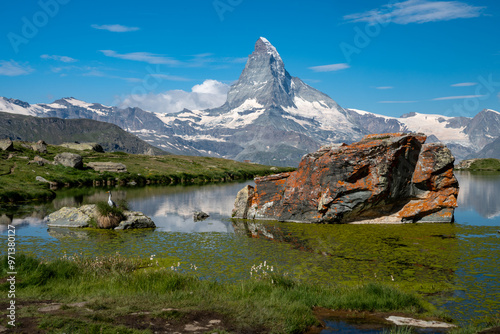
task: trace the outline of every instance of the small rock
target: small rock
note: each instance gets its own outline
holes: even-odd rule
[[[64,166],[69,167],[80,169],[83,167],[83,161],[81,156],[77,154],[66,152],[58,154],[54,157],[54,161],[56,164],[60,164]]]
[[[201,221],[207,219],[209,216],[210,215],[202,211],[198,211],[193,214],[193,218],[195,222],[197,221]]]
[[[43,140],[39,140],[38,142],[32,144],[31,146],[33,150],[33,151],[43,153],[47,153],[47,145]]]
[[[156,156],[156,155],[152,147],[148,148],[144,153],[144,155],[155,156]]]
[[[192,332],[202,331],[207,330],[207,328],[191,324],[187,324],[184,329],[185,331]]]
[[[87,163],[87,167],[94,169],[95,171],[104,172],[113,172],[122,173],[127,172],[127,168],[124,164],[120,163],[106,162],[89,162],[91,163]]]
[[[155,228],[156,226],[150,217],[146,216],[142,213],[137,211],[125,211],[124,214],[126,218],[125,220],[121,221],[117,227],[115,227],[115,230],[131,229],[144,228]]]
[[[7,151],[12,151],[14,148],[12,140],[8,139],[1,139],[0,142],[0,150]]]
[[[39,308],[38,311],[41,312],[51,312],[56,311],[60,309],[61,309],[61,304],[51,304],[44,307]]]
[[[449,328],[456,327],[455,325],[447,323],[436,321],[428,321],[396,316],[389,316],[389,317],[385,319],[392,322],[396,325],[405,326],[411,326],[427,328]]]

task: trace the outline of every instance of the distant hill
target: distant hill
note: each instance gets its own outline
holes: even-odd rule
[[[143,141],[134,135],[127,132],[116,125],[108,123],[87,119],[62,119],[53,117],[43,118],[3,112],[0,112],[0,139],[9,138],[12,140],[33,141],[43,140],[47,143],[57,145],[66,142],[96,142],[100,144],[105,151],[121,151],[136,154],[142,154],[151,149],[156,155],[164,155],[168,153]]]
[[[477,153],[470,156],[470,158],[493,158],[500,159],[500,137],[498,137],[492,142],[484,146],[482,150]]]

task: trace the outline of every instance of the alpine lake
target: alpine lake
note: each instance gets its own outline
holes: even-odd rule
[[[75,255],[93,257],[118,253],[123,256],[146,259],[151,258],[161,266],[175,266],[177,270],[190,273],[197,267],[196,274],[199,278],[221,281],[251,279],[250,268],[265,262],[276,270],[302,281],[318,284],[359,284],[373,281],[384,282],[408,291],[416,291],[462,325],[478,318],[500,315],[500,174],[473,174],[469,172],[455,172],[460,184],[459,205],[455,212],[455,224],[439,224],[360,225],[352,224],[307,224],[234,220],[230,218],[236,194],[245,185],[253,182],[195,186],[150,186],[139,188],[112,188],[114,201],[126,200],[132,210],[140,211],[151,217],[157,226],[154,230],[127,230],[123,231],[82,229],[48,228],[42,219],[47,214],[65,206],[75,206],[107,200],[106,188],[84,188],[60,190],[53,202],[31,206],[0,208],[0,227],[2,235],[7,236],[7,224],[16,225],[17,253],[23,253],[46,259],[51,259]],[[201,210],[211,215],[207,220],[194,222],[193,213]],[[0,249],[1,256],[7,252],[7,244]]]

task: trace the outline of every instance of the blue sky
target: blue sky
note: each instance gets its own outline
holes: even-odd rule
[[[219,104],[229,85],[238,78],[257,39],[263,35],[276,47],[290,73],[327,94],[344,107],[355,108],[391,116],[399,116],[407,112],[436,113],[452,116],[472,116],[484,108],[500,110],[500,2],[492,0],[436,1],[425,0],[393,1],[305,1],[281,0],[135,1],[28,0],[7,2],[3,5],[0,28],[0,96],[15,98],[32,103],[47,103],[59,98],[71,96],[82,100],[110,105],[135,104],[154,111],[171,112],[183,107],[198,108]]]

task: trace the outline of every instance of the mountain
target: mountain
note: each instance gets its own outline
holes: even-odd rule
[[[484,109],[472,118],[464,117],[454,117],[432,114],[425,114],[412,112],[401,116],[399,118],[380,115],[356,109],[346,109],[359,126],[372,133],[399,132],[403,132],[407,131],[424,133],[429,136],[427,142],[442,142],[447,145],[458,160],[476,157],[479,151],[500,136],[500,113],[490,109]]]
[[[360,139],[366,132],[352,121],[348,113],[327,95],[311,87],[298,78],[289,75],[278,52],[265,38],[261,37],[256,41],[255,48],[237,82],[230,87],[226,103],[218,108],[199,111],[184,110],[178,113],[166,114],[160,117],[167,126],[191,135],[182,137],[192,142],[193,147],[206,151],[207,147],[223,156],[239,160],[249,160],[276,165],[296,165],[303,155],[318,148],[322,145],[329,143],[351,142]]]
[[[238,160],[249,160],[260,163],[283,166],[296,166],[304,154],[317,150],[322,145],[341,142],[350,143],[357,141],[365,134],[395,132],[422,132],[428,135],[428,142],[442,142],[448,145],[458,160],[473,156],[500,136],[500,113],[490,109],[485,109],[472,118],[415,113],[411,113],[397,117],[390,117],[355,109],[342,108],[332,98],[308,85],[300,79],[289,74],[279,53],[267,39],[261,37],[257,41],[239,78],[229,89],[226,102],[218,108],[202,110],[183,110],[176,113],[162,114],[143,110],[139,108],[120,108],[94,103],[89,103],[70,97],[57,100],[49,104],[30,104],[15,99],[0,98],[0,111],[42,117],[57,117],[67,119],[85,118],[115,124],[152,145],[175,154],[214,156]]]
[[[24,115],[0,112],[0,138],[9,138],[13,140],[31,141],[33,142],[41,139],[50,144],[58,145],[67,142],[97,142],[103,147],[105,151],[120,151],[131,153],[141,154],[152,149],[154,153],[159,155],[168,153],[145,142],[133,135],[123,130],[119,127],[113,124],[86,119],[65,119],[50,117],[43,118]]]
[[[478,152],[474,154],[467,156],[468,159],[477,158],[493,158],[500,159],[500,137],[498,137],[492,142],[486,145]]]

